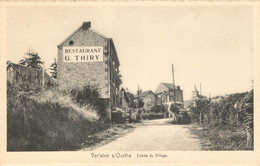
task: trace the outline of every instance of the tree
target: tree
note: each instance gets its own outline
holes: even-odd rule
[[[55,58],[53,63],[51,65],[49,69],[51,70],[50,74],[51,72],[51,77],[55,78],[56,80],[57,76],[57,67],[56,58]]]
[[[37,52],[34,52],[30,50],[24,54],[26,55],[21,61],[20,59],[19,64],[30,67],[35,68],[41,69],[41,68],[40,64],[44,63],[42,62],[40,57]]]
[[[174,122],[178,121],[177,120],[177,115],[179,112],[179,107],[175,104],[171,104],[170,109],[170,111],[174,113]]]
[[[143,100],[138,98],[135,103],[136,104],[136,108],[142,108],[144,106],[144,102],[142,101]]]

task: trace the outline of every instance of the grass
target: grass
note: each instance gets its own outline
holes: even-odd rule
[[[7,148],[8,151],[58,151],[77,150],[81,148],[81,144],[87,140],[88,136],[98,132],[104,130],[108,127],[99,117],[96,110],[92,106],[88,105],[81,107],[74,103],[68,95],[63,95],[57,91],[49,91],[34,93],[19,91],[9,90],[7,100],[7,135],[8,139]]]
[[[200,138],[202,146],[202,150],[211,151],[223,151],[227,150],[231,151],[244,150],[254,150],[252,149],[248,149],[246,145],[246,134],[242,126],[237,126],[233,125],[225,126],[219,127],[221,126],[215,127],[210,127],[194,125],[191,129],[192,134],[196,135]]]

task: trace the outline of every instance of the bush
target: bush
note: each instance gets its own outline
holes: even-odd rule
[[[76,150],[80,148],[82,143],[87,140],[88,136],[106,128],[106,125],[101,121],[100,121],[95,109],[89,105],[87,105],[80,107],[74,103],[68,95],[62,95],[57,92],[49,91],[36,93],[20,91],[17,91],[11,88],[8,88],[7,101],[7,151],[48,151],[71,150]]]
[[[173,104],[171,104],[170,109],[170,111],[174,113],[174,114],[178,114],[179,112],[179,107],[177,105]]]
[[[100,94],[98,90],[89,86],[85,86],[81,89],[75,89],[71,90],[71,95],[73,100],[81,106],[90,105],[94,106],[98,113],[102,118],[106,118],[107,117],[106,106],[106,102],[104,101],[105,100],[100,98]]]
[[[167,109],[165,105],[157,105],[151,109],[151,112],[158,113],[163,113],[167,111]]]
[[[191,107],[192,122],[199,122],[203,126],[213,131],[214,136],[210,137],[209,134],[209,139],[218,147],[220,147],[219,142],[222,144],[231,144],[234,146],[238,146],[242,149],[253,149],[253,90],[250,92],[233,94],[224,96],[220,96],[213,98],[210,100],[196,100],[195,106]],[[217,142],[215,140],[217,135],[222,135],[221,139]],[[231,149],[235,149],[235,147],[227,146]],[[224,132],[229,134],[220,134]],[[230,128],[231,125],[234,128]]]

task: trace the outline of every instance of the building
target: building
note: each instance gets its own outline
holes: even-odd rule
[[[46,72],[41,69],[29,67],[17,64],[11,62],[7,62],[7,83],[12,86],[23,89],[24,90],[35,90],[43,88],[54,87],[56,83],[56,81],[49,76]],[[44,78],[43,76],[44,74]],[[43,85],[44,83],[44,87]]]
[[[125,92],[129,100],[129,107],[134,108],[135,108],[134,95],[134,94],[129,91],[128,88],[125,88]]]
[[[119,74],[119,68],[120,64],[113,40],[97,32],[91,28],[91,22],[83,22],[83,24],[78,28],[62,42],[58,46],[58,68],[57,77],[59,89],[63,90],[67,90],[75,88],[81,88],[87,85],[97,88],[100,92],[102,99],[106,102],[107,108],[108,117],[111,118],[111,111],[115,109],[115,107],[119,105],[119,85],[121,84],[121,80]]]
[[[201,91],[199,92],[196,87],[196,85],[194,85],[194,90],[192,92],[192,100],[204,99],[208,97],[201,95]]]
[[[135,95],[135,100],[137,101],[138,99],[142,101],[143,103],[143,108],[147,111],[151,110],[153,108],[157,105],[157,98],[155,94],[150,90],[146,90],[148,91],[138,91],[137,95]]]
[[[119,92],[119,107],[123,109],[124,110],[125,110],[129,109],[131,105],[130,100],[128,97],[126,92],[124,88],[121,88]]]
[[[201,89],[200,92],[197,90],[196,85],[194,85],[194,90],[192,92],[192,96],[190,100],[188,100],[184,101],[184,105],[186,109],[187,108],[191,106],[194,106],[196,100],[205,99],[207,99],[207,97],[202,95],[201,93]]]
[[[173,84],[171,83],[160,83],[155,91],[155,93],[158,99],[158,102],[156,103],[166,105],[168,106],[168,110],[170,109],[170,105],[174,103],[179,105],[182,108],[184,108],[183,97],[183,90],[180,89],[180,86],[175,86],[175,88],[173,91]],[[175,96],[174,94],[175,91]]]

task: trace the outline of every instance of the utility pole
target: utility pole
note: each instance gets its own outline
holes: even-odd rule
[[[202,95],[201,86],[201,82],[200,85],[200,95]]]
[[[173,102],[176,103],[176,98],[175,89],[175,85],[174,72],[174,66],[172,63],[172,72],[173,86]]]

